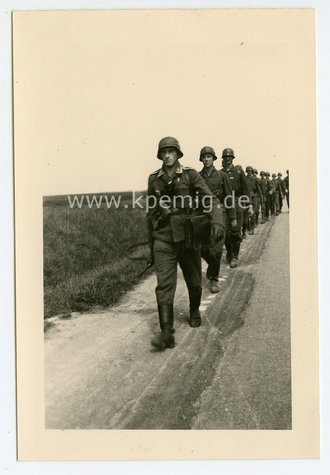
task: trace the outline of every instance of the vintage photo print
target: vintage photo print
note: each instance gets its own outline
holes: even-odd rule
[[[21,460],[317,458],[319,451],[316,190],[314,10],[128,10],[14,12],[13,17],[13,63],[16,278],[18,455]]]

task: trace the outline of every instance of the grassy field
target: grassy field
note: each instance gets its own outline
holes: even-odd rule
[[[74,311],[82,311],[89,310],[95,306],[107,306],[116,303],[121,295],[131,288],[138,280],[138,274],[146,267],[146,260],[130,260],[127,254],[127,250],[131,245],[147,240],[145,210],[137,207],[132,210],[131,193],[121,194],[120,208],[108,207],[105,201],[99,206],[89,206],[85,196],[82,207],[75,206],[71,208],[67,196],[45,197],[43,205],[44,217],[43,225],[44,249],[44,318]],[[111,196],[120,196],[116,193]],[[146,248],[144,254],[147,255]]]

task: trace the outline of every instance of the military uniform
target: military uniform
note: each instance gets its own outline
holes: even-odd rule
[[[289,209],[289,173],[287,170],[287,175],[283,180],[284,185],[285,189],[285,193],[288,207]]]
[[[261,208],[263,201],[263,197],[262,190],[260,185],[261,179],[256,175],[258,175],[258,171],[255,169],[254,168],[253,174],[255,177],[257,181],[257,183],[259,187],[259,191],[256,192],[256,205],[255,218],[256,226],[258,226],[259,222],[259,216]]]
[[[217,171],[213,165],[209,173],[205,167],[199,173],[212,193],[214,197],[217,197],[223,207],[225,205],[224,201],[226,196],[230,196],[231,190],[227,175],[220,171]],[[209,246],[203,246],[201,252],[202,256],[208,264],[208,268],[205,276],[210,280],[218,281],[222,253],[223,249],[224,239],[216,242],[211,238]],[[229,222],[236,218],[236,212],[235,208],[223,208],[226,216],[226,227],[229,228]],[[227,228],[225,232],[230,232]]]
[[[274,215],[275,213],[275,203],[274,193],[275,189],[274,184],[271,179],[270,181],[270,176],[269,172],[266,172],[266,179],[268,188],[266,196],[266,219],[268,220],[270,215]]]
[[[279,213],[283,212],[282,211],[283,203],[283,199],[285,195],[285,187],[284,182],[282,178],[281,179],[282,175],[281,173],[278,173],[278,177],[277,179],[279,186]]]
[[[249,210],[245,209],[243,215],[243,234],[248,228],[249,233],[253,235],[255,225],[257,224],[257,215],[259,214],[258,209],[258,202],[260,207],[260,202],[262,195],[261,191],[257,177],[250,175],[246,175],[246,182],[247,182],[251,198],[251,202],[253,207],[253,216],[251,216],[250,225],[248,227],[248,211]],[[247,167],[245,171],[253,171],[252,167]]]
[[[225,244],[227,251],[227,262],[231,262],[234,258],[237,261],[239,253],[242,236],[243,214],[244,208],[239,205],[239,198],[244,195],[248,197],[248,203],[251,204],[251,198],[249,188],[243,170],[237,166],[231,165],[229,166],[225,166],[220,170],[227,175],[230,184],[231,190],[234,194],[235,200],[235,205],[237,224],[237,229],[233,229],[228,217],[226,215],[226,229]],[[225,149],[223,152],[223,158],[227,156],[230,157],[230,152],[232,157],[234,158],[232,149]]]
[[[261,177],[259,183],[260,187],[263,197],[261,207],[262,219],[261,223],[265,222],[266,218],[267,217],[269,213],[266,215],[266,206],[268,189],[269,187],[265,175],[264,171],[260,172]]]
[[[279,213],[279,201],[280,189],[280,185],[276,178],[276,175],[274,174],[273,173],[271,182],[273,187],[272,193],[273,201],[272,206],[273,210],[273,214],[278,215]]]
[[[217,225],[224,228],[223,215],[218,200],[214,200],[210,191],[197,171],[191,168],[182,166],[178,161],[174,173],[170,178],[164,166],[149,175],[147,198],[157,202],[165,197],[170,199],[165,202],[168,206],[166,216],[155,223],[151,220],[152,212],[147,212],[148,219],[149,241],[153,254],[154,265],[157,278],[156,296],[157,300],[160,325],[162,332],[159,338],[152,339],[152,344],[161,349],[174,346],[173,327],[173,304],[177,281],[177,264],[179,263],[188,289],[190,310],[190,326],[199,326],[201,322],[199,310],[201,298],[201,260],[200,251],[186,248],[185,235],[188,216],[196,212],[196,206],[192,208],[192,200],[198,196],[199,203],[208,202],[204,210],[209,211],[208,205],[213,202],[210,212],[206,213],[212,225]],[[179,158],[183,155],[178,141],[172,137],[166,137],[160,141],[157,156],[161,158],[160,153],[162,149],[174,148],[179,152]]]

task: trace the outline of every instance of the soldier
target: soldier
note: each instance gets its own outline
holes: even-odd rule
[[[248,210],[244,210],[244,221],[245,221],[243,229],[243,234],[246,228],[248,229],[248,233],[253,236],[257,217],[256,218],[257,212],[257,195],[261,200],[262,195],[260,187],[257,178],[253,174],[253,167],[249,166],[246,169],[246,180],[248,184],[250,193],[253,210],[253,214],[249,220],[248,215]],[[250,221],[248,225],[248,220]]]
[[[277,175],[277,180],[279,184],[279,213],[283,212],[282,211],[283,201],[283,199],[285,195],[285,186],[284,182],[282,178],[282,174],[279,172]]]
[[[148,234],[150,249],[150,258],[154,263],[157,280],[156,294],[161,332],[151,341],[152,345],[161,350],[168,348],[173,348],[175,344],[173,323],[174,319],[173,306],[177,277],[177,263],[181,267],[188,290],[189,295],[190,313],[189,323],[191,327],[197,327],[201,325],[201,317],[199,309],[201,298],[201,260],[200,251],[187,247],[187,228],[188,216],[194,212],[194,203],[197,198],[210,222],[211,236],[215,240],[223,238],[224,232],[224,224],[220,203],[214,198],[201,177],[197,171],[189,167],[183,167],[178,160],[183,156],[178,140],[173,137],[165,137],[159,141],[157,156],[163,163],[162,167],[149,176],[147,200]],[[155,204],[151,209],[150,203]]]
[[[263,197],[263,199],[261,205],[261,210],[262,216],[261,223],[265,223],[266,219],[266,204],[268,188],[268,183],[266,179],[266,176],[264,171],[261,171],[260,174],[260,182],[259,182]]]
[[[277,216],[279,213],[279,201],[280,189],[279,184],[277,180],[277,176],[276,173],[273,173],[271,182],[273,183],[273,188],[274,188],[272,193],[273,199],[273,206],[274,212],[271,214],[275,214]]]
[[[253,208],[251,202],[250,191],[243,170],[239,166],[235,167],[232,162],[235,157],[233,149],[227,148],[223,150],[222,157],[222,161],[223,167],[221,171],[227,174],[231,188],[231,190],[234,194],[237,224],[237,228],[232,228],[231,224],[228,225],[228,233],[226,228],[225,245],[227,250],[227,254],[226,258],[231,268],[237,267],[240,244],[242,240],[243,211],[247,206],[251,216],[253,213]]]
[[[220,171],[217,171],[214,166],[214,161],[218,159],[213,148],[208,146],[201,148],[199,161],[203,162],[204,166],[200,173],[201,176],[212,193],[214,197],[218,198],[221,204],[225,207],[225,198],[231,196],[231,190],[227,175]],[[210,281],[211,285],[211,292],[215,293],[219,292],[218,280],[220,268],[220,264],[223,250],[224,239],[216,242],[211,238],[209,246],[203,246],[201,252],[202,256],[208,264],[206,276]],[[226,221],[226,226],[230,223],[233,228],[237,227],[236,212],[235,207],[229,207],[225,209]]]
[[[269,216],[274,214],[274,195],[273,197],[274,186],[271,180],[270,179],[270,173],[265,171],[265,175],[267,183],[266,202],[266,220],[269,221]]]
[[[258,227],[259,221],[259,216],[261,207],[263,202],[263,198],[262,189],[260,183],[261,179],[259,178],[258,177],[258,170],[254,168],[253,171],[253,175],[256,179],[259,186],[259,192],[257,192],[256,197],[256,205],[255,222],[255,226]]]
[[[289,209],[289,170],[286,170],[287,175],[283,180],[285,189],[285,193],[288,207]]]

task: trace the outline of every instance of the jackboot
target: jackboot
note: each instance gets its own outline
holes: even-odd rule
[[[201,324],[201,317],[199,309],[200,304],[201,300],[201,295],[202,291],[201,287],[194,287],[196,288],[192,288],[188,289],[189,293],[190,309],[190,314],[189,325],[192,327],[199,327]]]
[[[218,283],[218,281],[213,279],[211,281],[211,292],[214,293],[218,293],[220,290]]]
[[[175,331],[173,327],[173,322],[174,318],[173,311],[173,304],[158,304],[159,324],[160,322],[161,333],[157,335],[151,340],[151,344],[155,347],[161,350],[165,350],[167,348],[174,348],[175,344],[175,340],[173,334]]]

